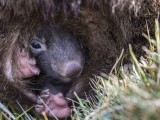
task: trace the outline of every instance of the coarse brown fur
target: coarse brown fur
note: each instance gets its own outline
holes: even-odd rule
[[[17,98],[21,99],[18,94],[13,91],[22,92],[13,86],[21,86],[21,89],[29,88],[26,81],[16,78],[16,73],[18,65],[14,63],[16,63],[18,56],[17,52],[17,48],[22,45],[27,52],[28,48],[28,44],[31,36],[35,33],[37,28],[45,21],[51,21],[61,26],[65,29],[71,32],[77,36],[84,47],[87,56],[86,63],[83,73],[80,78],[76,81],[70,89],[70,91],[66,96],[72,99],[75,98],[73,94],[74,90],[80,96],[84,97],[84,93],[89,94],[91,90],[89,88],[89,78],[94,76],[92,74],[99,74],[100,71],[108,73],[112,67],[120,53],[123,48],[127,49],[130,42],[137,51],[141,49],[142,44],[146,42],[142,36],[142,32],[146,32],[146,22],[148,23],[149,27],[153,28],[154,19],[158,16],[158,14],[160,7],[160,0],[92,0],[43,0],[34,0],[30,1],[26,0],[16,0],[16,2],[13,0],[0,0],[0,51],[1,55],[0,60],[0,101],[9,101],[11,97]],[[22,101],[26,101],[23,98]]]

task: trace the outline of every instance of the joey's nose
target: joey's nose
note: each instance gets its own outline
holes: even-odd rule
[[[63,71],[62,75],[63,74],[62,76],[69,78],[71,78],[78,77],[81,73],[83,68],[82,67],[82,66],[76,63],[67,63],[64,68]]]

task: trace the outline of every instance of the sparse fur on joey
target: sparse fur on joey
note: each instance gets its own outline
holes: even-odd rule
[[[50,24],[48,25],[44,25],[38,33],[39,34],[31,39],[30,46],[31,55],[36,58],[37,64],[37,66],[42,70],[40,70],[44,75],[46,74],[52,76],[56,79],[62,80],[64,82],[70,82],[72,78],[73,79],[79,76],[81,73],[83,69],[85,59],[83,53],[83,51],[76,37],[75,37],[71,34],[70,33],[63,30],[57,26],[55,26]]]
[[[31,38],[31,40],[29,44],[29,47],[31,55],[37,62],[36,66],[40,69],[40,74],[31,79],[30,81],[32,88],[36,89],[38,90],[34,90],[37,96],[39,95],[44,101],[48,107],[49,108],[50,108],[54,115],[58,117],[59,118],[67,117],[70,112],[70,109],[68,105],[67,101],[65,97],[71,86],[73,81],[77,79],[81,74],[83,70],[85,58],[83,51],[77,39],[73,35],[59,27],[54,25],[50,23],[45,23],[47,24],[42,25],[35,36]],[[36,111],[40,113],[44,112],[48,115],[46,116],[55,117],[49,112],[47,112],[49,110],[42,104],[40,99],[37,100],[37,104],[35,107]]]
[[[6,93],[6,98],[2,97],[1,100],[7,101],[12,97],[17,98],[25,102],[23,98],[22,90],[30,90],[30,87],[31,86],[26,86],[28,81],[26,81],[21,78],[17,78],[17,74],[19,66],[17,63],[19,56],[18,52],[19,46],[23,46],[25,52],[28,54],[30,38],[36,33],[37,28],[43,24],[46,21],[54,22],[57,25],[70,32],[77,37],[80,44],[82,44],[85,49],[85,53],[87,56],[85,61],[85,65],[83,71],[78,80],[74,81],[69,91],[66,96],[72,99],[75,99],[74,92],[77,92],[78,95],[85,98],[85,95],[91,94],[91,90],[89,86],[90,77],[93,77],[93,74],[99,74],[99,72],[104,72],[108,73],[112,67],[120,53],[123,48],[127,49],[130,42],[137,53],[138,53],[142,45],[147,41],[143,39],[142,32],[146,32],[146,22],[147,22],[152,34],[154,26],[154,20],[158,15],[160,4],[160,0],[91,0],[75,0],[71,1],[61,0],[58,3],[57,0],[34,0],[30,1],[24,0],[17,0],[15,5],[15,0],[0,0],[0,10],[1,14],[0,19],[0,44],[1,48],[0,51],[1,55],[0,60],[0,77],[1,85],[0,90],[2,94]],[[13,86],[13,82],[15,86],[20,86],[19,90]],[[32,93],[31,91],[27,91],[26,93]],[[18,97],[20,93],[21,97]]]
[[[45,78],[46,80],[43,84],[48,83],[49,82],[52,83],[53,78],[53,84],[57,85],[63,83],[63,84],[73,82],[71,81],[78,78],[76,77],[79,77],[83,70],[85,60],[85,56],[81,47],[76,37],[75,37],[71,34],[70,33],[63,30],[59,27],[50,23],[46,23],[48,24],[43,25],[35,36],[31,38],[31,40],[29,46],[31,55],[37,62],[36,64],[40,70],[40,74],[36,77],[43,76],[44,76],[44,80]],[[47,76],[50,80],[48,80],[48,82],[47,81]],[[40,80],[35,80],[38,81]]]

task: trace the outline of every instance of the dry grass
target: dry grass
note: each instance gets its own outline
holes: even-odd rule
[[[139,59],[138,61],[132,50],[132,48],[129,44],[130,55],[132,60],[132,64],[119,67],[123,58],[123,51],[109,75],[102,73],[102,76],[95,76],[96,82],[93,79],[91,84],[93,89],[96,93],[96,95],[92,97],[92,101],[80,99],[75,93],[77,97],[79,106],[73,108],[74,114],[71,116],[72,120],[148,120],[152,119],[157,120],[160,118],[160,64],[160,30],[158,20],[155,20],[155,35],[154,40],[150,35],[148,29],[148,35],[144,34],[143,35],[149,42],[149,48],[143,46],[143,50],[147,53]],[[25,110],[19,105],[23,113],[17,113],[11,106],[10,108],[11,112],[0,103],[0,120],[9,120],[13,118],[17,120],[45,120],[49,119],[44,115],[41,119],[38,114],[33,117],[27,113],[30,110]],[[87,96],[90,97],[92,96]]]

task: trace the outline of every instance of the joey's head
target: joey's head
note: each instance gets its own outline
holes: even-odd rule
[[[56,26],[50,25],[46,25],[40,29],[37,36],[32,38],[30,42],[30,52],[33,57],[35,57],[36,61],[37,61],[37,65],[40,69],[41,73],[54,78],[57,79],[61,80],[65,82],[68,82],[77,77],[82,73],[84,65],[85,58],[82,50],[81,46],[75,37],[71,34],[63,30]]]

